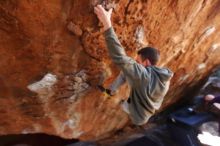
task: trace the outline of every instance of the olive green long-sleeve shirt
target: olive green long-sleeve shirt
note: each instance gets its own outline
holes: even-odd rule
[[[112,27],[105,31],[105,37],[107,46],[110,56],[115,64],[120,68],[124,76],[131,88],[130,94],[129,98],[130,98],[129,106],[130,118],[134,124],[139,125],[145,124],[148,120],[155,112],[161,105],[164,97],[168,90],[169,86],[169,82],[173,75],[173,74],[169,69],[165,68],[161,68],[154,66],[144,67],[143,65],[139,64],[133,59],[127,56],[114,31]]]

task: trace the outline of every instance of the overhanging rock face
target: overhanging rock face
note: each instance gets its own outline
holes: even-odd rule
[[[112,132],[124,126],[128,120],[127,116],[120,108],[119,104],[120,100],[128,96],[128,86],[121,87],[117,95],[111,98],[107,98],[95,88],[97,84],[103,83],[106,87],[113,81],[119,72],[117,68],[111,61],[108,56],[101,29],[97,19],[93,12],[93,6],[104,1],[102,0],[55,0],[51,1],[39,0],[0,0],[0,7],[0,118],[0,134],[40,133],[44,133],[56,135],[66,138],[79,138],[85,140],[97,139],[106,136]],[[170,0],[161,1],[157,0],[105,0],[106,5],[115,7],[112,18],[113,24],[120,40],[125,48],[127,53],[131,56],[135,55],[135,51],[143,46],[150,45],[159,49],[161,54],[160,66],[166,66],[175,72],[171,85],[170,90],[164,101],[163,108],[173,103],[188,89],[196,84],[208,74],[212,68],[220,62],[220,0],[186,0],[182,1]]]

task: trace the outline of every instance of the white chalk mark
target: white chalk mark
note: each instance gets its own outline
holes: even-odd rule
[[[210,51],[214,51],[219,48],[220,48],[220,44],[219,43],[217,44],[213,44],[210,49],[212,50]]]
[[[206,28],[199,38],[196,44],[201,43],[203,41],[214,32],[215,32],[216,28],[213,26],[209,26],[211,27]],[[194,43],[194,45],[195,45],[195,44]]]
[[[70,128],[73,132],[71,133],[72,137],[77,138],[85,132],[82,131],[77,129],[80,122],[80,114],[76,113],[74,113],[70,119],[66,121],[62,124],[61,130],[63,133],[66,129]]]
[[[206,66],[206,64],[204,63],[200,64],[199,64],[197,68],[199,70],[204,69]]]
[[[136,41],[140,48],[141,47],[148,45],[148,43],[145,39],[145,34],[144,27],[141,25],[140,25],[136,28],[135,35],[134,33]]]
[[[206,37],[212,34],[216,29],[214,26],[210,26],[212,27],[208,27],[205,31],[204,34]]]
[[[184,76],[180,77],[179,81],[184,81],[191,75],[187,74]]]
[[[45,75],[41,80],[30,85],[29,84],[27,88],[32,91],[37,93],[44,92],[44,91],[49,89],[50,88],[56,83],[57,79],[56,80],[56,75],[53,75],[49,73]]]

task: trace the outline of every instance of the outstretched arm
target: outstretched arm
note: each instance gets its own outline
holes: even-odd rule
[[[101,5],[97,5],[94,9],[94,11],[98,18],[100,20],[104,27],[104,31],[108,30],[111,26],[112,27],[111,21],[112,7],[110,10],[106,11]]]
[[[117,36],[115,33],[111,23],[111,17],[112,9],[108,11],[106,11],[101,5],[97,5],[94,10],[97,16],[103,25],[104,26],[106,43],[107,45],[108,51],[114,63],[117,64],[124,74],[127,77],[134,81],[134,84],[138,82],[140,80],[147,77],[148,73],[144,66],[143,66],[139,64],[134,60],[126,55],[125,51],[117,37]]]

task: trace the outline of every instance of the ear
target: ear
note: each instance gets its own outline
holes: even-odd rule
[[[150,66],[151,65],[151,61],[150,63],[149,59],[146,59],[144,62],[145,67],[146,66]]]

